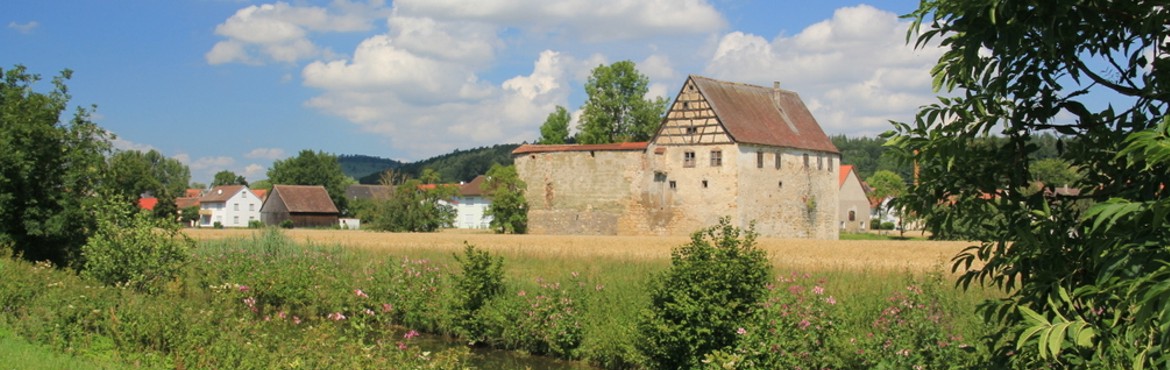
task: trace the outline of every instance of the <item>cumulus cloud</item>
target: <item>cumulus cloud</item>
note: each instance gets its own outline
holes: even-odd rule
[[[151,145],[130,141],[115,135],[114,139],[111,142],[112,147],[117,150],[126,151],[136,151],[147,152],[151,150],[158,150],[157,148]]]
[[[246,166],[243,171],[243,175],[246,179],[257,180],[264,178],[266,175],[267,168],[259,164],[253,163]]]
[[[31,21],[24,23],[18,23],[14,21],[8,23],[7,27],[16,31],[22,34],[29,34],[40,26],[39,22],[35,21]]]
[[[232,16],[216,27],[215,33],[227,39],[215,44],[204,57],[209,64],[219,64],[235,62],[250,64],[260,64],[270,61],[290,63],[314,57],[331,56],[332,52],[313,43],[308,36],[313,33],[366,31],[372,28],[372,22],[387,13],[382,1],[375,1],[365,4],[342,1],[331,10],[322,7],[289,5],[285,2],[249,6],[239,10]]]
[[[270,160],[281,159],[285,157],[285,153],[283,149],[277,148],[256,148],[243,155],[247,158],[254,159],[268,159]]]
[[[771,81],[780,81],[783,88],[797,91],[827,132],[874,135],[889,129],[888,120],[910,120],[919,106],[933,101],[929,71],[943,51],[935,47],[916,50],[904,41],[910,22],[900,22],[896,14],[864,5],[838,9],[830,19],[811,25],[795,35],[788,37],[782,35],[770,41],[760,36],[732,31],[721,38],[704,72],[712,77],[771,86]]]

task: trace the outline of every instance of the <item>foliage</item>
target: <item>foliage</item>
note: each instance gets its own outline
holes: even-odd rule
[[[484,215],[492,217],[490,225],[493,230],[498,233],[509,233],[522,234],[527,232],[527,210],[528,206],[524,193],[526,185],[519,177],[514,166],[505,166],[493,165],[486,175],[486,180],[481,186],[485,194],[491,198],[491,203]]]
[[[35,261],[49,260],[58,265],[81,267],[80,249],[96,223],[96,215],[89,209],[98,201],[96,193],[105,172],[105,154],[109,152],[108,133],[89,120],[92,109],[78,108],[70,120],[63,116],[70,98],[65,82],[73,73],[67,69],[52,79],[52,91],[45,93],[34,91],[33,87],[41,78],[27,72],[25,67],[18,65],[6,71],[0,68],[3,81],[0,85],[0,208],[0,245],[11,245],[22,258]]]
[[[693,233],[690,243],[673,249],[671,255],[671,267],[656,277],[649,289],[651,303],[638,326],[643,343],[642,350],[656,368],[694,368],[699,366],[702,358],[713,351],[736,345],[737,329],[745,326],[756,305],[766,297],[766,287],[771,269],[764,251],[756,248],[754,227],[744,231],[732,226],[728,217],[722,217],[719,224]]]
[[[346,176],[342,171],[336,156],[320,151],[303,150],[295,157],[275,161],[267,172],[268,180],[271,184],[288,185],[319,185],[325,188],[335,205],[343,214],[347,214],[347,199],[345,195],[345,190],[354,180]]]
[[[146,293],[158,293],[164,284],[179,276],[189,256],[188,252],[195,245],[191,239],[180,233],[175,223],[156,219],[130,205],[108,201],[95,211],[98,215],[98,228],[82,248],[85,263],[81,275],[109,285],[122,286]]]
[[[287,229],[291,229],[295,226],[294,222],[290,219],[285,219],[287,220],[284,220],[279,224],[280,228]]]
[[[881,199],[885,199],[889,197],[897,197],[906,192],[906,184],[902,177],[892,171],[880,170],[865,180],[872,190],[871,195],[876,198]]]
[[[355,179],[361,179],[367,176],[375,175],[385,171],[396,169],[407,163],[391,159],[365,155],[349,155],[343,154],[338,156],[338,161],[342,167],[342,171],[348,176]]]
[[[933,71],[935,89],[953,93],[922,109],[912,124],[898,123],[891,144],[899,156],[920,166],[920,179],[903,198],[903,204],[925,218],[927,228],[936,234],[963,233],[981,242],[955,258],[955,268],[964,271],[959,284],[986,284],[1003,290],[1009,297],[982,305],[983,315],[1002,329],[988,338],[993,357],[988,367],[1113,368],[1166,367],[1170,362],[1170,315],[1165,300],[1170,272],[1170,225],[1167,221],[1166,173],[1170,173],[1170,127],[1165,116],[1170,88],[1170,61],[1164,53],[1170,8],[1146,1],[988,2],[948,0],[925,2],[912,15],[915,25],[926,25],[916,40],[921,48],[941,39],[946,51]],[[1023,192],[1031,179],[1027,158],[1035,158],[1039,148],[1029,144],[1032,136],[1058,133],[1057,156],[1085,176],[1070,185],[1080,190],[1079,196],[1048,196],[1041,192]],[[1088,96],[1107,96],[1108,105],[1090,103]],[[1058,114],[1074,117],[1070,123]]]
[[[153,211],[156,216],[167,219],[174,219],[178,210],[174,202],[175,198],[183,194],[190,179],[190,172],[187,166],[175,159],[167,158],[154,149],[144,153],[136,150],[115,152],[109,159],[108,174],[109,188],[115,191],[130,204],[136,204],[141,194],[151,194],[159,200]]]
[[[228,170],[221,170],[214,175],[213,180],[210,186],[212,187],[228,185],[243,185],[247,186],[248,184],[244,176],[240,175]]]
[[[454,254],[455,259],[461,266],[462,274],[453,276],[456,299],[455,309],[457,317],[457,325],[461,336],[473,343],[482,341],[485,333],[476,316],[480,310],[492,299],[504,292],[503,258],[499,256],[494,256],[487,251],[478,249],[465,242],[463,257]]]
[[[255,181],[249,184],[249,190],[271,190],[273,185],[271,181],[267,179]]]
[[[180,221],[183,225],[188,226],[192,225],[200,219],[200,215],[199,212],[200,208],[198,205],[186,207],[180,210]]]
[[[587,97],[582,109],[582,115],[579,122],[577,140],[583,144],[596,144],[638,141],[647,141],[656,131],[668,103],[665,98],[660,97],[649,101],[645,96],[648,90],[648,78],[636,70],[634,62],[627,60],[614,63],[608,66],[602,64],[593,69],[585,87]]]
[[[437,182],[452,183],[469,181],[487,172],[492,165],[497,164],[507,166],[513,163],[511,152],[519,146],[519,144],[500,144],[487,147],[483,147],[466,150],[456,150],[452,152],[415,162],[402,164],[402,166],[394,169],[394,173],[406,178],[413,177],[421,177],[423,170],[429,168],[436,172],[439,176]],[[360,179],[361,184],[377,184],[381,182],[382,173],[374,173]]]
[[[423,184],[419,179],[410,179],[396,186],[392,197],[385,200],[375,201],[373,205],[369,223],[370,229],[377,230],[399,232],[433,232],[452,224],[456,216],[454,207],[448,203],[458,192],[458,186],[439,184]]]
[[[890,154],[885,146],[886,139],[881,137],[868,137],[864,136],[851,138],[843,135],[830,136],[831,140],[841,153],[841,163],[853,165],[859,179],[864,179],[873,175],[876,171],[885,170],[893,172],[904,178],[910,178],[913,174],[913,168],[900,163]]]
[[[571,119],[569,112],[562,106],[557,105],[554,112],[550,113],[540,128],[541,136],[537,143],[540,144],[564,144],[568,143],[570,139],[569,126]]]
[[[1036,160],[1031,164],[1029,169],[1031,176],[1031,180],[1053,187],[1059,187],[1079,182],[1081,176],[1074,167],[1064,160],[1055,158]]]

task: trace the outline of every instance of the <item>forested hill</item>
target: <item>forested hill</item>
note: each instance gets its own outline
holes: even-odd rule
[[[431,168],[439,174],[441,182],[451,183],[472,180],[475,176],[485,174],[492,164],[511,165],[512,161],[511,152],[521,144],[500,144],[488,147],[483,147],[465,150],[460,150],[419,161],[411,163],[402,163],[398,166],[386,168],[357,178],[361,184],[378,184],[382,173],[388,169],[393,169],[400,175],[412,178],[417,178],[425,168]],[[340,156],[339,160],[345,169],[346,158],[360,156]]]
[[[367,176],[380,174],[386,170],[399,168],[406,163],[395,160],[372,156],[362,155],[343,155],[338,155],[337,159],[341,166],[344,174],[355,179],[360,179]]]

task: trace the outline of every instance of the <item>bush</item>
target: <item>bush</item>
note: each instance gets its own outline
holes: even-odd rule
[[[479,310],[491,299],[497,296],[504,291],[503,272],[503,258],[498,256],[493,257],[488,251],[478,250],[473,246],[465,242],[465,250],[462,258],[457,255],[452,256],[462,265],[462,274],[453,276],[456,299],[456,310],[458,330],[461,336],[473,343],[482,341],[484,332],[482,325],[476,316]]]
[[[139,212],[120,204],[105,204],[98,207],[98,226],[94,234],[82,248],[84,263],[82,275],[110,285],[126,285],[138,291],[156,293],[163,283],[170,281],[179,275],[183,266],[188,261],[188,252],[194,245],[194,241],[179,233],[177,226],[171,222],[162,222],[145,212]]]
[[[882,230],[894,230],[895,228],[895,223],[891,222],[882,222],[880,228]]]
[[[651,305],[643,314],[639,327],[643,352],[655,368],[699,368],[701,359],[709,353],[736,345],[737,329],[742,328],[756,306],[765,296],[771,268],[764,251],[755,247],[754,225],[745,232],[731,225],[728,217],[720,218],[719,224],[692,234],[692,243],[673,249],[671,268],[653,278],[649,291]]]
[[[248,228],[253,229],[259,229],[264,227],[264,223],[262,221],[258,220],[250,220],[248,224]]]
[[[881,228],[882,222],[880,218],[872,218],[870,223],[869,224],[869,228],[872,230],[880,230]]]
[[[218,221],[217,221],[213,223],[213,228],[216,229],[223,229],[224,227],[222,223]]]
[[[286,229],[292,229],[294,226],[294,222],[291,220],[286,219],[279,224],[280,227]]]

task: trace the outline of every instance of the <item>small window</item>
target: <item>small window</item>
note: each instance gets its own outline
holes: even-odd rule
[[[240,223],[239,220],[239,216],[234,216],[233,219],[233,223],[234,225],[238,225]]]
[[[695,153],[692,151],[687,151],[685,152],[684,153],[684,161],[683,166],[686,167],[694,167],[695,165]]]
[[[249,211],[253,211],[255,210],[254,207],[256,205],[252,204],[249,204]]]
[[[783,187],[783,181],[779,181],[778,183],[778,187],[781,188]]]
[[[818,154],[817,161],[818,159],[817,165],[817,169],[819,170],[823,170],[824,168],[824,164],[823,162],[824,160],[822,155]]]
[[[807,154],[803,154],[803,167],[804,169],[808,169],[809,167],[809,155]]]
[[[828,171],[831,172],[833,171],[833,159],[834,158],[830,157],[828,159]]]
[[[720,149],[711,151],[710,163],[712,167],[720,167],[722,164],[722,153]]]
[[[670,182],[669,180],[669,185],[670,189],[676,189],[676,181],[672,180]]]
[[[689,102],[683,102],[682,104],[682,108],[685,109],[690,109]]]
[[[762,151],[758,151],[756,156],[757,162],[757,168],[763,168],[764,164],[764,154]]]
[[[848,214],[848,220],[851,222],[855,221],[856,215],[855,216],[855,211],[851,210]]]
[[[686,134],[691,135],[697,134],[697,127],[690,126],[692,127],[686,127]]]
[[[667,177],[666,173],[656,171],[654,174],[654,181],[657,182],[665,182]]]
[[[775,169],[781,169],[782,165],[781,158],[781,154],[779,153],[775,153],[775,164],[774,162]]]
[[[233,203],[233,210],[235,211],[239,211],[239,203],[235,203],[234,205]]]
[[[703,188],[708,188],[708,181],[706,180],[702,180],[701,183]]]

